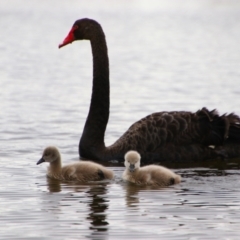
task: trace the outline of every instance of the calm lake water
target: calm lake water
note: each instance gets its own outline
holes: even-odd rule
[[[36,165],[44,148],[48,145],[56,145],[61,150],[64,164],[78,160],[78,144],[89,108],[92,82],[92,59],[90,45],[88,41],[76,42],[60,50],[57,45],[63,40],[75,20],[84,17],[92,18],[100,22],[106,34],[109,51],[111,84],[111,111],[105,139],[107,144],[111,144],[135,121],[153,112],[167,110],[184,110],[195,111],[205,106],[211,109],[217,108],[221,114],[228,112],[240,113],[240,43],[240,2],[232,0],[215,0],[105,1],[9,0],[0,2],[0,27],[1,31],[0,54],[1,153],[0,168],[0,239],[176,239],[240,239],[240,214],[239,161],[232,162],[209,163],[199,166],[175,166],[173,170],[182,176],[183,180],[181,184],[163,189],[142,188],[126,184],[121,179],[124,166],[116,164],[108,165],[116,174],[114,181],[83,184],[64,183],[47,179],[45,175],[47,164]]]

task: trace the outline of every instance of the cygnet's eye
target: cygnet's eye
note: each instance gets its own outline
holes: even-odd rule
[[[49,157],[50,155],[50,153],[46,153],[45,152],[44,157]]]

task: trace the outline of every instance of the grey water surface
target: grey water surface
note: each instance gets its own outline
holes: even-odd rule
[[[113,143],[132,123],[153,112],[179,110],[195,111],[205,106],[211,109],[217,108],[221,114],[233,112],[240,115],[240,2],[236,0],[161,0],[157,1],[139,0],[127,1],[114,0],[94,1],[76,0],[67,1],[47,0],[9,0],[0,2],[0,101],[1,111],[0,124],[1,128],[0,173],[0,239],[178,239],[240,239],[240,193],[239,182],[240,176],[239,161],[230,162],[224,161],[197,166],[175,166],[172,170],[182,175],[183,183],[168,188],[160,189],[138,187],[124,183],[120,178],[124,169],[122,164],[110,163],[108,167],[115,171],[114,181],[83,184],[67,183],[46,179],[47,164],[36,165],[44,148],[48,145],[55,145],[61,150],[64,164],[78,160],[78,144],[88,111],[92,84],[92,59],[89,41],[76,42],[59,50],[58,45],[65,37],[76,19],[85,17],[92,18],[100,22],[106,34],[110,59],[111,101],[110,118],[105,137],[106,145]]]

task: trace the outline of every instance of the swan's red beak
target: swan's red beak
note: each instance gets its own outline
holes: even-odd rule
[[[58,47],[60,48],[68,44],[72,43],[75,39],[75,37],[73,33],[75,29],[76,31],[76,25],[75,27],[74,25],[70,31],[67,36],[61,44],[60,43]]]

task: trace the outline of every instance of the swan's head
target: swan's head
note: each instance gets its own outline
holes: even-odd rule
[[[60,154],[59,150],[55,147],[54,146],[50,146],[46,148],[45,148],[42,155],[41,159],[37,162],[37,165],[42,163],[44,162],[48,162],[50,163],[60,158]]]
[[[125,157],[125,163],[124,161],[125,166],[130,172],[134,172],[136,169],[140,168],[140,161],[141,157],[139,153],[136,151],[129,151],[125,154],[124,159]]]
[[[96,34],[103,33],[102,29],[99,23],[98,23],[94,20],[86,18],[84,18],[76,21],[73,25],[70,31],[67,36],[59,46],[59,48],[71,43],[76,40],[89,40],[93,38]]]

